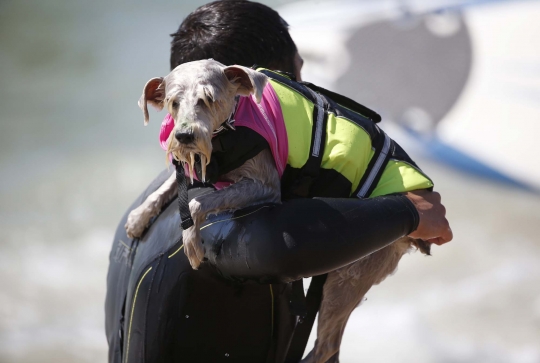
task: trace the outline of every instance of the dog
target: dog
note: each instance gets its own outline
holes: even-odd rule
[[[211,158],[212,148],[211,138],[213,134],[232,113],[235,107],[235,97],[253,95],[257,103],[261,102],[263,91],[268,80],[264,74],[242,66],[226,66],[214,60],[203,60],[181,64],[164,78],[153,78],[146,83],[139,105],[143,112],[145,125],[149,123],[148,104],[160,110],[166,107],[174,120],[174,128],[167,141],[169,154],[175,159],[187,165],[187,171],[193,181],[195,158],[199,157],[201,161],[203,182],[205,178],[205,169]],[[329,273],[323,291],[323,297],[319,313],[319,322],[315,347],[302,362],[309,363],[338,362],[339,350],[345,326],[350,315],[372,286],[378,284],[395,271],[402,256],[414,247],[429,255],[429,245],[405,237],[384,248],[356,262]],[[280,178],[272,151],[265,149],[238,168],[220,177],[233,183],[228,187],[193,199],[188,205],[195,225],[183,231],[184,250],[193,268],[197,270],[204,258],[204,250],[201,242],[200,227],[208,215],[227,210],[239,209],[256,204],[281,202]],[[129,238],[140,237],[151,219],[159,214],[162,207],[177,194],[175,172],[171,177],[141,204],[129,214],[125,227]]]

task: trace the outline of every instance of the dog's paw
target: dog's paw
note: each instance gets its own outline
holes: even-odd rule
[[[193,269],[196,270],[198,269],[204,258],[204,248],[201,241],[200,230],[197,226],[193,226],[185,230],[184,229],[182,236],[184,248],[184,251]]]
[[[129,238],[137,238],[141,237],[150,220],[155,213],[151,209],[144,205],[142,205],[137,208],[131,211],[127,219],[125,226],[126,231]]]

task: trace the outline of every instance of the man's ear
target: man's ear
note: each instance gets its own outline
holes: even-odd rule
[[[254,95],[257,103],[260,103],[262,98],[262,94],[268,80],[267,76],[261,73],[246,67],[235,65],[224,68],[224,72],[229,81],[238,86],[238,90],[237,93],[244,96]]]
[[[147,105],[148,102],[159,111],[163,109],[163,101],[165,97],[165,83],[163,77],[157,77],[149,80],[146,84],[144,88],[143,93],[141,97],[138,102],[139,107],[142,109],[144,116],[144,125],[146,126],[149,121],[149,115]]]

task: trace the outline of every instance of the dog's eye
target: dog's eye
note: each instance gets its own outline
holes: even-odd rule
[[[202,98],[201,98],[197,101],[197,105],[201,107],[204,106],[210,106],[213,102],[213,100],[209,98],[206,98],[206,100]]]
[[[172,103],[172,107],[175,109],[177,109],[179,107],[179,103],[177,101],[173,101]]]
[[[214,101],[214,97],[212,93],[209,89],[210,88],[204,87],[204,97],[206,100],[208,104],[212,104]],[[204,100],[203,101],[204,103]]]

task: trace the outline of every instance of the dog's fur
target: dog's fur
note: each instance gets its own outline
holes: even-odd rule
[[[235,95],[247,96],[253,94],[259,103],[268,78],[260,73],[241,66],[225,66],[213,60],[203,60],[180,65],[164,78],[152,78],[145,86],[139,105],[143,111],[146,125],[149,118],[147,107],[148,103],[161,110],[165,105],[176,122],[168,142],[168,151],[174,158],[187,164],[192,178],[195,153],[200,156],[203,168],[203,177],[212,152],[211,141],[212,133],[233,112]],[[324,286],[322,303],[319,314],[318,335],[315,347],[303,362],[338,362],[339,347],[346,323],[351,313],[372,286],[381,282],[395,270],[401,257],[414,246],[429,254],[428,245],[418,245],[419,241],[404,237],[392,244],[356,262],[330,273]],[[200,226],[207,216],[221,211],[238,209],[258,203],[280,202],[280,182],[271,151],[265,150],[221,178],[234,182],[231,186],[196,198],[190,202],[189,207],[195,225],[183,232],[184,250],[193,268],[198,268],[204,256],[200,235]],[[139,237],[151,219],[158,214],[162,206],[176,195],[174,172],[169,179],[140,206],[131,212],[126,223],[126,229],[130,237]]]

